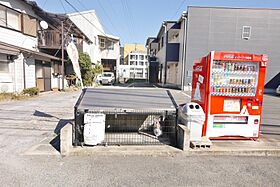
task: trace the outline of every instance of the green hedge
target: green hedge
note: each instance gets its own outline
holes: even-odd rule
[[[32,96],[39,95],[39,88],[35,87],[31,87],[33,88],[28,88],[23,90],[22,93],[24,94],[28,94],[26,95]]]

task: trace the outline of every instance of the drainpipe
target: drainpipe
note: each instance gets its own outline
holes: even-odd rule
[[[167,74],[167,49],[168,39],[167,30],[167,26],[165,24],[167,23],[163,22],[163,26],[165,30],[164,29],[165,37],[166,37],[165,40],[166,45],[165,48],[165,60],[164,75],[164,79],[163,84],[166,84]]]
[[[23,58],[23,77],[24,89],[26,89],[26,75],[25,66],[26,58]]]
[[[184,12],[182,16],[183,21],[184,19],[184,24],[183,39],[183,44],[182,59],[182,66],[181,81],[181,90],[184,90],[185,78],[185,71],[186,61],[185,63],[186,59],[185,57],[186,55],[186,39],[187,23],[186,12]]]
[[[61,58],[62,62],[62,68],[61,66],[62,72],[62,91],[64,91],[64,79],[65,75],[64,70],[64,24],[62,20],[61,23],[61,48],[62,54]]]
[[[14,66],[14,92],[18,91],[17,90],[17,79],[16,74],[17,76],[16,69],[16,60],[13,60]],[[19,55],[20,55],[20,54],[19,53]]]

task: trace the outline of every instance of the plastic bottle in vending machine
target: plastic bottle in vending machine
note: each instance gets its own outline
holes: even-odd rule
[[[231,63],[228,63],[227,71],[230,71],[231,69]]]

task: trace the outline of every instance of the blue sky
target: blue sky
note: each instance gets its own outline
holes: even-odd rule
[[[67,0],[80,11],[94,9],[103,25],[106,33],[121,37],[121,44],[128,43],[140,43],[144,44],[148,36],[156,36],[161,24],[165,20],[176,20],[179,18],[183,11],[187,9],[187,6],[193,5],[202,6],[216,6],[239,7],[268,8],[280,8],[280,0]],[[65,0],[36,0],[40,7],[48,11],[58,13],[63,13],[76,12],[73,8],[67,4]]]

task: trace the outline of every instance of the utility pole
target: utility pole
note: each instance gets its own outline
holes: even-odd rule
[[[62,89],[64,92],[64,75],[65,77],[64,70],[64,25],[62,20],[61,22],[61,28],[62,26],[61,31],[61,35],[62,33],[61,39],[61,43],[62,57]]]

